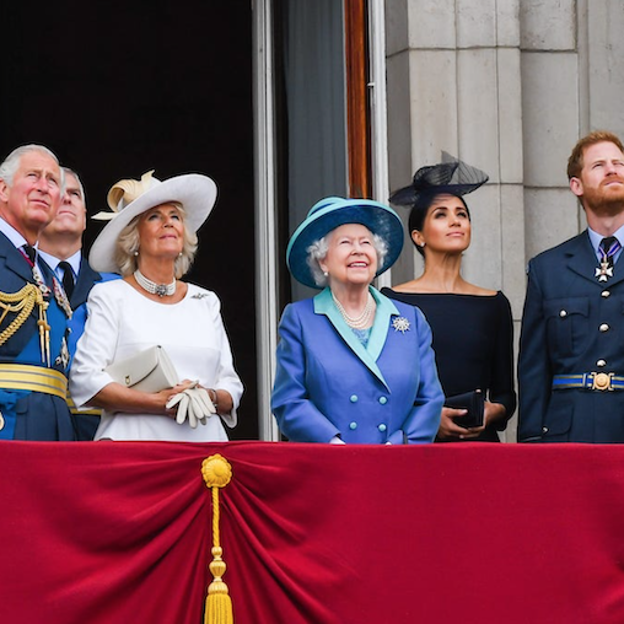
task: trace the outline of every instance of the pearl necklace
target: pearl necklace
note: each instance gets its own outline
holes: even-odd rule
[[[148,279],[138,269],[134,272],[134,276],[137,282],[143,289],[152,294],[162,297],[166,295],[168,296],[175,295],[177,283],[175,278],[170,284],[158,284]]]
[[[356,317],[352,317],[347,314],[344,308],[332,292],[332,298],[338,310],[349,327],[356,329],[365,329],[372,325],[371,319],[374,317],[375,311],[375,301],[369,291],[367,302],[362,313]]]

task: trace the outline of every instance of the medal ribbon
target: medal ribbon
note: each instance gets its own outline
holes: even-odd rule
[[[599,267],[596,268],[595,275],[600,282],[605,282],[611,277],[613,277],[614,258],[615,254],[622,248],[616,237],[611,236],[602,239],[598,248],[600,256]]]
[[[616,237],[607,237],[602,240],[599,247],[599,251],[601,256],[601,262],[607,262],[611,267],[613,264],[613,256],[622,248],[619,242]]]

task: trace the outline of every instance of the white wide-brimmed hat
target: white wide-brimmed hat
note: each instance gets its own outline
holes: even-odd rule
[[[107,202],[112,212],[101,212],[94,215],[93,219],[110,221],[102,230],[92,245],[89,257],[89,263],[96,271],[109,272],[118,272],[119,268],[114,259],[117,240],[121,232],[135,217],[152,208],[170,202],[179,202],[183,207],[186,215],[185,223],[191,231],[196,232],[208,217],[216,201],[217,189],[215,182],[209,177],[199,174],[187,174],[174,177],[161,181],[153,177],[153,170],[142,175],[141,180],[121,180],[110,189],[107,198]]]

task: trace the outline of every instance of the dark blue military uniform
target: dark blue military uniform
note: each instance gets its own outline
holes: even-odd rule
[[[45,312],[49,331],[50,367],[46,362],[45,353],[42,354],[40,331],[40,307],[36,305],[23,323],[14,324],[15,332],[10,328],[19,312],[2,303],[0,311],[4,317],[0,322],[0,439],[43,440],[75,440],[76,436],[70,412],[61,389],[66,386],[67,350],[66,342],[67,328],[67,315],[50,292],[44,298],[49,304]],[[12,296],[30,283],[40,290],[33,277],[33,270],[26,258],[4,234],[0,233],[0,294]],[[40,263],[42,277],[48,285],[52,285],[52,274],[44,263]]]
[[[601,282],[596,277],[598,261],[587,231],[578,236],[537,256],[529,263],[527,292],[522,321],[519,363],[519,414],[518,441],[614,443],[624,443],[624,261],[618,261],[613,268],[613,276]]]
[[[82,257],[74,289],[70,299],[71,306],[73,313],[72,317],[68,324],[70,330],[68,344],[70,355],[70,363],[75,353],[78,340],[82,336],[87,318],[87,299],[90,292],[95,283],[119,278],[119,275],[111,273],[100,273],[91,268],[86,258]],[[74,417],[78,440],[83,441],[92,440],[100,420],[100,410],[96,409],[78,411],[70,400],[70,408]]]

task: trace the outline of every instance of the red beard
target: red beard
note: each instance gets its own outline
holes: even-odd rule
[[[617,214],[624,211],[624,180],[617,178],[622,184],[610,186],[606,181],[597,188],[585,188],[583,196],[584,204],[594,212],[612,214]],[[613,178],[608,181],[613,182]]]

